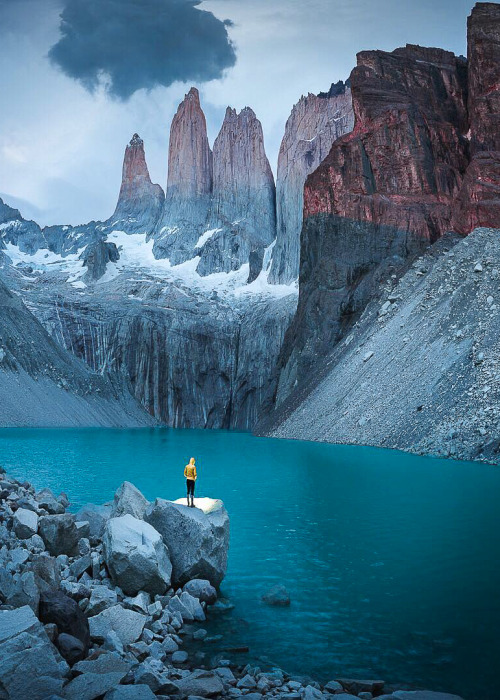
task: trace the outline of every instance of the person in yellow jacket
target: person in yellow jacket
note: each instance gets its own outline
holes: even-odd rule
[[[187,487],[187,505],[190,507],[194,507],[194,498],[195,484],[197,477],[195,462],[195,458],[191,457],[189,464],[185,466],[184,475],[186,479]],[[191,503],[188,501],[191,495]]]

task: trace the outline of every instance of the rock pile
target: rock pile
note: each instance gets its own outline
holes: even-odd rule
[[[225,575],[229,537],[229,519],[222,502],[199,498],[197,510],[159,499],[151,505],[133,485],[126,482],[118,489],[112,506],[85,505],[76,515],[66,511],[70,503],[64,493],[56,497],[48,488],[38,492],[29,483],[10,478],[0,468],[0,697],[9,700],[97,700],[148,700],[156,698],[224,698],[309,700],[363,698],[381,697],[394,700],[461,700],[456,696],[425,692],[414,693],[400,691],[384,696],[384,682],[340,679],[323,686],[305,679],[293,679],[278,668],[268,672],[251,666],[238,666],[219,656],[208,665],[205,653],[196,652],[192,657],[180,647],[190,638],[210,641],[205,629],[192,623],[203,623],[212,606],[223,611],[231,607],[217,596],[216,587]]]

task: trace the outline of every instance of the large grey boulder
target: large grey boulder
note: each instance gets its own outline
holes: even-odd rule
[[[31,607],[35,614],[38,613],[40,594],[35,575],[32,571],[26,571],[15,579],[8,595],[5,600],[7,604],[17,608],[27,605]]]
[[[63,504],[58,500],[52,491],[48,488],[44,488],[36,494],[35,498],[38,503],[40,507],[44,508],[49,514],[62,514],[65,512],[65,508]]]
[[[120,587],[128,595],[134,595],[142,590],[155,595],[164,593],[170,585],[172,567],[167,549],[159,533],[149,524],[128,514],[123,516],[110,519],[107,524],[103,538],[103,550],[106,564],[113,582]]]
[[[117,604],[117,593],[113,590],[104,585],[98,585],[92,589],[89,602],[86,609],[87,618],[98,614],[104,610]]]
[[[54,515],[44,516],[39,519],[39,533],[42,538],[49,553],[53,556],[57,556],[63,554],[70,556],[76,555],[78,542],[81,536],[75,522],[74,515],[67,513]]]
[[[124,515],[129,514],[139,519],[143,519],[145,511],[149,504],[147,500],[143,495],[132,483],[125,480],[117,490],[115,494],[111,512],[111,517],[118,517]]]
[[[211,671],[195,670],[194,672],[183,678],[175,682],[181,697],[197,696],[200,697],[208,697],[215,696],[223,692],[223,684],[219,676]]]
[[[78,511],[75,517],[77,521],[87,521],[89,524],[89,528],[90,538],[94,540],[101,540],[105,527],[107,521],[111,515],[112,505],[102,505],[86,504]]]
[[[43,700],[53,695],[62,695],[64,677],[68,670],[67,665],[50,642],[43,626],[37,619],[30,607],[25,606],[11,611],[0,611],[0,685],[2,696],[10,699],[25,698],[32,700]]]
[[[200,602],[204,602],[209,605],[213,605],[217,599],[217,590],[212,586],[208,580],[204,579],[193,579],[183,586],[183,590],[199,600]]]
[[[38,533],[38,517],[36,513],[31,510],[23,508],[18,508],[13,517],[13,526],[16,536],[21,539],[27,539]]]
[[[157,499],[148,508],[144,517],[161,535],[168,548],[172,565],[172,580],[175,586],[181,586],[196,578],[208,580],[213,586],[218,587],[226,574],[229,543],[229,517],[222,501],[206,498],[195,500],[196,508],[189,508],[181,503]]]
[[[89,617],[90,634],[92,639],[102,643],[110,631],[115,632],[123,646],[135,642],[141,635],[147,619],[147,616],[132,610],[124,608],[120,605],[115,605],[90,618]]]

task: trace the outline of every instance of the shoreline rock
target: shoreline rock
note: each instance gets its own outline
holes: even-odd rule
[[[324,684],[293,678],[280,669],[265,671],[250,665],[241,666],[217,654],[211,661],[207,654],[181,647],[190,639],[209,644],[212,639],[197,623],[204,622],[208,614],[231,610],[231,605],[218,598],[213,576],[219,584],[225,573],[229,540],[229,517],[221,501],[196,499],[203,509],[158,499],[147,507],[144,521],[128,513],[110,518],[111,508],[88,504],[75,515],[66,511],[68,500],[45,492],[43,502],[34,498],[36,492],[30,484],[6,477],[0,468],[2,487],[0,500],[0,695],[7,700],[61,698],[71,699],[140,700],[169,696],[174,700],[184,700],[189,697],[258,700],[326,700],[334,696],[367,700],[379,696],[387,700],[462,700],[456,696],[426,691],[388,691],[383,681],[339,680]],[[22,527],[24,514],[15,515],[29,503],[37,519],[37,531],[30,538]],[[147,501],[132,484],[124,484],[118,489],[115,504],[127,493],[136,505]],[[170,587],[170,574],[175,566],[186,580],[183,589]],[[213,579],[190,576],[186,572],[208,570]],[[151,591],[139,590],[132,598],[117,582],[129,591],[145,584]],[[36,521],[28,515],[31,531]],[[190,553],[180,556],[181,545]],[[117,529],[120,546],[114,547]],[[158,523],[158,531],[146,519]],[[90,521],[79,520],[87,513]],[[118,562],[126,567],[117,572]],[[155,584],[150,587],[152,571]]]

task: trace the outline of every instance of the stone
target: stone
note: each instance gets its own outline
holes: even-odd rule
[[[327,683],[324,687],[325,691],[326,691],[332,694],[336,692],[337,691],[341,691],[343,690],[343,686],[338,681],[334,680],[332,680]]]
[[[66,660],[69,665],[72,666],[76,663],[84,658],[86,651],[85,646],[82,641],[73,636],[63,632],[58,635],[56,644],[62,657]]]
[[[184,651],[175,651],[172,655],[172,663],[177,664],[181,664],[185,663],[188,659],[188,653]]]
[[[193,579],[184,585],[183,590],[199,600],[200,602],[204,602],[208,605],[213,605],[217,599],[217,590],[212,586],[208,580],[200,579]]]
[[[221,501],[209,499],[196,499],[196,503],[204,507],[189,508],[177,502],[156,499],[146,511],[145,518],[161,535],[168,549],[172,565],[172,580],[175,586],[180,586],[195,578],[207,579],[215,588],[219,586],[226,572],[229,543],[229,517]]]
[[[193,639],[198,640],[203,640],[206,638],[207,634],[207,630],[203,629],[199,629],[195,631],[193,635]]]
[[[288,592],[286,588],[283,584],[276,584],[269,589],[262,597],[262,600],[267,604],[273,606],[279,606],[281,607],[290,606],[290,597]]]
[[[169,588],[172,569],[168,551],[159,533],[148,523],[127,514],[123,516],[110,519],[107,524],[103,538],[103,550],[106,564],[113,582],[117,585],[128,595],[134,595],[143,590],[154,595],[163,593]]]
[[[0,610],[0,685],[6,698],[30,698],[30,700],[45,700],[52,695],[62,696],[63,682],[67,667],[49,640],[43,626],[37,619],[30,607],[25,606],[14,610]]]
[[[339,678],[337,680],[345,690],[354,695],[357,695],[361,692],[370,692],[374,695],[378,695],[382,694],[385,682],[382,680],[359,680]]]
[[[104,610],[117,604],[117,592],[103,585],[98,585],[92,589],[90,596],[89,602],[85,611],[87,616],[91,617],[98,614]]]
[[[17,537],[24,540],[29,538],[36,534],[38,529],[38,517],[36,513],[31,510],[22,508],[18,508],[13,517],[13,525],[14,531]]]
[[[91,551],[91,547],[89,539],[86,537],[79,539],[78,546],[78,550],[79,554],[83,557],[83,556],[90,555]],[[90,522],[89,524],[89,532],[90,530]]]
[[[92,673],[88,672],[76,677],[65,686],[64,691],[64,698],[68,700],[94,700],[101,697],[118,684],[126,674],[122,672],[100,673]]]
[[[6,597],[6,603],[16,608],[29,605],[37,615],[39,608],[40,593],[35,576],[32,571],[25,571],[18,579],[14,581],[9,593]]]
[[[87,619],[75,601],[60,591],[55,590],[53,591],[42,592],[40,597],[39,616],[40,621],[44,623],[53,623],[57,625],[59,634],[65,633],[74,637],[81,641],[84,647],[86,653],[90,644],[89,626]]]
[[[110,652],[102,653],[99,652],[91,657],[76,664],[73,669],[74,672],[83,673],[90,673],[105,674],[117,672],[121,672],[125,675],[131,668],[131,664],[126,660],[121,658],[118,654]]]
[[[80,539],[73,515],[68,514],[43,516],[39,518],[39,533],[42,538],[49,553],[53,556],[64,554],[71,556],[76,555],[79,538]]]
[[[184,698],[191,696],[206,697],[216,696],[223,692],[223,684],[218,675],[209,671],[197,670],[179,680],[175,681],[175,685],[178,689],[180,695]]]
[[[59,514],[63,514],[65,510],[64,506],[58,501],[53,493],[49,488],[45,488],[37,493],[35,497],[40,507],[45,509],[48,513],[52,515]]]
[[[92,560],[90,554],[87,554],[75,560],[70,566],[70,571],[71,575],[77,579],[81,577],[83,573],[90,570],[92,565]]]
[[[238,688],[243,689],[253,689],[256,687],[257,683],[254,677],[247,673],[247,674],[238,680],[236,684]]]
[[[37,584],[40,588],[40,578],[46,585],[46,587],[53,588],[57,588],[60,583],[60,568],[57,560],[50,556],[45,552],[37,554],[34,554],[30,563],[30,568],[37,579]]]
[[[114,518],[129,514],[138,519],[143,519],[145,511],[149,503],[143,495],[132,483],[125,480],[117,490],[115,494],[110,517]]]
[[[147,592],[143,591],[139,591],[135,597],[128,597],[123,600],[124,604],[131,609],[146,613],[148,613],[148,608],[150,604],[150,596]]]
[[[111,514],[111,506],[102,505],[86,504],[77,513],[75,517],[77,521],[87,521],[89,525],[90,538],[95,541],[101,539],[104,532],[105,525]]]
[[[147,619],[146,615],[124,608],[120,605],[116,605],[106,609],[100,613],[89,618],[90,635],[92,639],[98,642],[104,641],[107,633],[111,630],[115,631],[124,646],[137,641],[140,637]]]
[[[135,684],[133,685],[120,685],[108,691],[104,696],[104,700],[155,700],[156,697],[148,685],[142,684]]]

